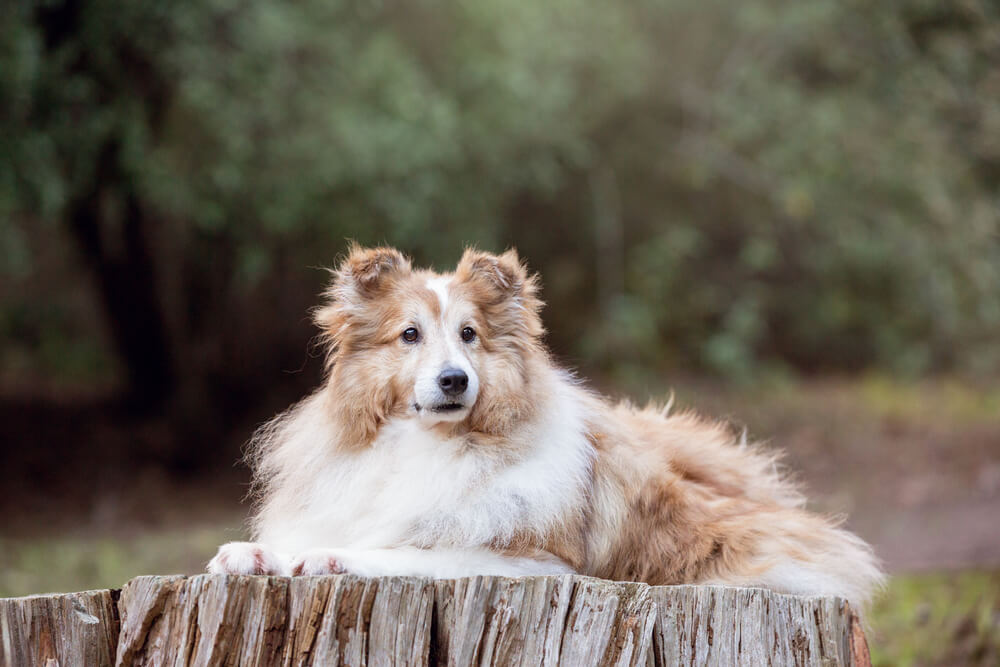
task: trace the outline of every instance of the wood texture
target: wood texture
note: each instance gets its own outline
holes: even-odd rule
[[[807,597],[783,595],[760,589],[699,586],[651,587],[651,596],[658,609],[653,635],[653,663],[660,665],[756,665],[769,664],[792,665],[870,665],[868,651],[858,620],[847,604],[839,598]]]
[[[203,575],[138,577],[125,586],[118,601],[120,631],[112,591],[0,600],[0,664],[5,665],[499,665],[592,666],[705,665],[869,665],[867,646],[857,617],[841,599],[792,597],[758,589],[689,586],[657,587],[572,576],[513,579],[486,577],[438,581],[418,578],[298,577],[233,577]]]
[[[61,595],[41,595],[19,598],[0,598],[0,665],[42,665],[47,667],[84,665],[101,667],[114,664],[119,628],[115,591],[99,590]]]

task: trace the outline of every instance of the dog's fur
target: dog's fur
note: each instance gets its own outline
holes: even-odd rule
[[[249,574],[324,574],[459,576],[486,574],[517,576],[576,572],[598,577],[662,584],[699,583],[763,586],[790,593],[838,595],[863,605],[883,578],[872,552],[863,541],[824,518],[803,510],[803,496],[776,470],[776,457],[742,441],[725,426],[687,413],[609,404],[553,364],[543,344],[537,282],[511,250],[501,256],[467,250],[454,273],[441,275],[412,268],[408,259],[392,248],[353,249],[337,271],[316,318],[327,348],[327,381],[318,391],[256,433],[248,457],[255,470],[259,505],[253,524],[255,543],[227,543],[209,565],[210,572]],[[455,399],[445,395],[437,375],[447,369],[465,372],[469,387]]]

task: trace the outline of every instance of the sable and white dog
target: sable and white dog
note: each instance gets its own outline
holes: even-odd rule
[[[248,454],[255,473],[258,508],[252,523],[255,542],[224,544],[207,567],[213,573],[299,575],[350,573],[364,576],[413,575],[446,578],[483,574],[515,576],[572,573],[658,584],[700,583],[762,586],[790,593],[838,595],[863,605],[883,577],[868,545],[827,519],[803,510],[804,498],[776,470],[775,457],[741,441],[725,426],[696,416],[608,403],[553,364],[543,345],[538,285],[512,250],[498,256],[469,249],[450,275],[413,269],[408,259],[392,248],[354,249],[338,269],[315,318],[328,345],[327,381],[318,391],[258,431]]]

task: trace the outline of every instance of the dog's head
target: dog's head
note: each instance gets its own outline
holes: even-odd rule
[[[393,248],[353,248],[337,270],[326,294],[327,302],[315,315],[328,345],[328,378],[331,402],[352,445],[371,443],[379,428],[389,417],[411,417],[431,428],[443,427],[500,436],[531,412],[532,406],[526,370],[530,360],[543,354],[540,339],[544,331],[538,313],[542,304],[537,295],[537,279],[528,273],[513,249],[499,256],[467,249],[454,273],[442,274],[414,269],[408,259]]]

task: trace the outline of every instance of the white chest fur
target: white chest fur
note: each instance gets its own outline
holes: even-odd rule
[[[397,419],[383,426],[373,446],[357,453],[333,453],[316,461],[319,468],[296,494],[304,500],[302,511],[295,516],[267,516],[258,539],[290,554],[316,547],[339,547],[359,549],[387,548],[404,545],[470,547],[503,542],[528,531],[542,535],[583,506],[593,454],[572,386],[561,386],[553,393],[541,419],[526,425],[515,435],[522,453],[514,462],[502,462],[495,452],[477,450],[459,439],[441,439],[412,419]]]

